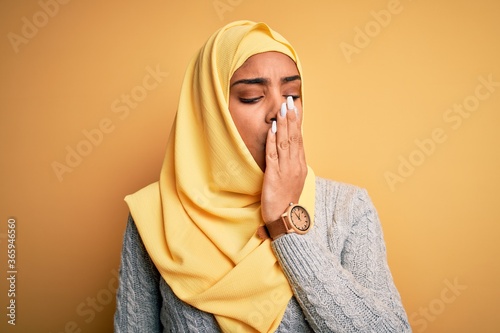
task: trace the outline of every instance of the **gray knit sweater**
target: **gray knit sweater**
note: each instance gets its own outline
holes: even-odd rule
[[[287,234],[272,242],[272,247],[292,287],[294,295],[290,301],[281,323],[276,332],[284,333],[317,332],[411,332],[407,317],[387,264],[386,251],[381,228],[377,214],[366,191],[354,186],[326,180],[318,177],[316,183],[315,225],[307,235]],[[137,332],[143,333],[166,332],[221,332],[212,314],[203,312],[178,299],[156,269],[143,245],[133,220],[129,217],[124,239],[120,271],[120,277],[114,326],[116,332]],[[257,306],[255,316],[265,315],[266,305]]]

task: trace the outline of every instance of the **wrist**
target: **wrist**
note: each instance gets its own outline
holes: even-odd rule
[[[300,195],[296,196],[297,195],[291,195],[293,196],[282,197],[279,202],[272,202],[269,200],[264,201],[261,207],[265,208],[262,211],[262,217],[265,224],[267,224],[275,221],[281,217],[293,203],[298,202]],[[277,193],[276,196],[280,196]]]
[[[279,213],[277,214],[275,213],[271,214],[273,215],[269,214],[264,218],[263,219],[265,224],[267,225],[279,219],[281,219],[282,215],[285,213],[288,208],[288,206],[285,206],[282,210],[278,210]]]
[[[263,239],[268,238],[276,239],[287,233],[291,233],[304,234],[308,232],[311,226],[311,220],[308,212],[304,207],[296,204],[290,203],[287,209],[279,216],[275,220],[267,221],[263,227],[265,231],[259,230],[258,233],[259,237]]]

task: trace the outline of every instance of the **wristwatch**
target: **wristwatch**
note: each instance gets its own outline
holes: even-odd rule
[[[311,226],[311,220],[308,211],[303,206],[296,204],[290,203],[290,204],[286,211],[277,220],[267,223],[266,224],[267,233],[273,240],[285,234],[290,233],[306,234],[309,230]]]

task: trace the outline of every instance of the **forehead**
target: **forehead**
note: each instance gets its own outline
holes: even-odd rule
[[[267,52],[254,55],[248,58],[242,66],[236,70],[231,79],[231,82],[247,77],[265,77],[267,78],[291,76],[299,74],[296,64],[289,56],[279,52]]]

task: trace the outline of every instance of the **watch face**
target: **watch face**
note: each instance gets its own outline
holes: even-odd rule
[[[293,225],[297,230],[299,232],[301,232],[306,233],[309,228],[311,224],[309,215],[307,211],[304,207],[300,206],[295,206],[291,209],[290,214],[290,220]]]

